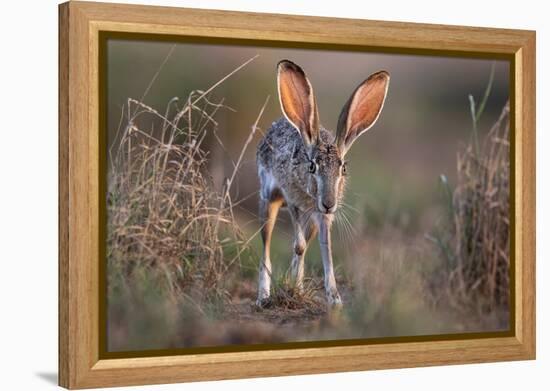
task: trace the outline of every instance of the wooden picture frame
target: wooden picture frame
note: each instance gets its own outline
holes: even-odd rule
[[[529,31],[312,17],[82,2],[71,2],[59,5],[59,385],[69,388],[81,388],[166,383],[206,380],[288,375],[529,359],[535,359],[535,32]],[[106,358],[101,355],[99,323],[103,315],[100,298],[100,216],[101,172],[104,168],[100,151],[100,99],[98,68],[100,59],[99,44],[101,34],[106,31],[154,34],[160,36],[184,36],[262,40],[278,42],[341,45],[385,52],[459,56],[465,54],[509,59],[512,64],[511,124],[513,128],[513,230],[514,282],[511,294],[514,313],[511,333],[501,337],[450,338],[355,345],[126,358]]]

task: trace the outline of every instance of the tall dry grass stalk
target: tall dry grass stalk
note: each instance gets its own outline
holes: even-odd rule
[[[456,265],[450,276],[451,289],[456,290],[461,301],[475,302],[481,310],[490,311],[509,304],[510,284],[509,276],[510,270],[510,154],[509,131],[509,105],[506,104],[497,121],[486,136],[477,153],[472,143],[459,154],[457,162],[458,184],[453,196],[454,204],[454,219]]]
[[[457,154],[457,185],[453,192],[443,175],[442,180],[449,204],[449,219],[443,230],[428,238],[437,243],[446,261],[439,279],[432,278],[431,285],[432,291],[443,290],[448,301],[453,307],[473,309],[480,313],[494,312],[500,310],[507,310],[509,304],[510,284],[510,156],[509,129],[509,105],[507,102],[498,119],[484,138],[480,141],[476,132],[467,146]]]
[[[111,147],[108,183],[108,231],[107,244],[110,275],[130,279],[134,273],[145,273],[176,296],[185,296],[194,301],[214,296],[222,297],[226,294],[224,284],[225,278],[233,269],[241,255],[247,251],[250,239],[244,236],[234,218],[232,208],[239,202],[231,199],[231,186],[239,169],[244,152],[255,134],[260,116],[254,125],[229,178],[224,181],[224,185],[216,187],[208,170],[209,152],[202,147],[209,134],[213,135],[217,125],[215,113],[225,107],[222,102],[214,103],[208,99],[208,94],[224,80],[247,64],[251,59],[207,90],[192,92],[182,107],[177,107],[178,99],[174,98],[168,104],[164,114],[138,100],[128,99],[124,127]]]

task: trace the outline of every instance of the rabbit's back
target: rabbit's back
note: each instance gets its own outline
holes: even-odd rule
[[[289,164],[291,159],[298,160],[294,163],[307,162],[307,155],[299,132],[283,117],[274,122],[258,145],[257,154],[257,163],[267,170],[271,171],[279,165],[283,163],[284,165]]]

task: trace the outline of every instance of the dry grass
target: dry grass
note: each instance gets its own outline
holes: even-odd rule
[[[270,308],[276,308],[282,311],[291,310],[305,310],[311,314],[324,314],[326,307],[323,285],[321,281],[317,281],[313,279],[305,279],[301,290],[297,289],[287,278],[281,281],[275,281],[272,294],[267,301],[261,307]]]
[[[455,244],[455,253],[458,261],[455,269],[451,274],[450,282],[462,300],[477,301],[484,309],[489,310],[508,305],[509,299],[510,243],[510,204],[509,117],[509,107],[507,103],[499,118],[486,137],[477,155],[471,145],[458,156],[458,185],[454,195],[455,208],[454,219],[456,239]]]
[[[445,227],[448,233],[436,235],[434,239],[439,245],[446,260],[445,268],[442,272],[444,281],[437,284],[441,287],[445,287],[445,295],[450,304],[458,308],[472,308],[481,313],[488,313],[507,308],[509,304],[510,284],[509,278],[510,268],[510,212],[509,107],[507,103],[496,122],[481,142],[477,141],[477,134],[473,135],[472,142],[459,152],[457,160],[457,186],[453,192],[446,186],[449,199],[449,225]]]
[[[208,152],[202,148],[205,138],[214,136],[217,125],[215,118],[216,111],[225,108],[223,101],[215,103],[208,100],[208,94],[218,85],[249,62],[249,60],[207,90],[192,92],[181,108],[176,97],[168,103],[164,115],[138,100],[128,99],[124,128],[117,137],[110,151],[110,169],[108,181],[108,232],[107,243],[110,277],[109,286],[118,286],[113,279],[118,278],[128,282],[139,273],[145,273],[160,287],[176,298],[185,297],[199,309],[203,300],[224,299],[227,295],[225,283],[241,257],[247,254],[250,239],[244,236],[234,218],[233,207],[239,202],[231,198],[231,189],[244,153],[256,131],[259,116],[242,148],[241,155],[234,165],[232,175],[225,179],[223,186],[216,187],[208,170]]]
[[[231,159],[232,170],[222,184],[216,184],[209,171],[210,145],[217,142],[222,150],[227,151],[216,134],[218,111],[228,109],[222,101],[212,102],[210,93],[221,83],[245,65],[248,61],[206,90],[192,92],[183,103],[174,97],[162,113],[139,100],[129,99],[121,122],[123,126],[111,144],[108,184],[108,339],[110,351],[161,348],[263,343],[305,340],[374,337],[488,330],[500,327],[487,313],[508,304],[509,236],[509,199],[508,112],[507,107],[482,143],[478,142],[476,128],[472,142],[458,155],[458,184],[453,192],[446,186],[448,210],[444,226],[431,237],[439,244],[440,253],[418,233],[414,235],[384,218],[379,229],[356,238],[350,222],[340,221],[345,234],[350,237],[341,247],[350,247],[348,257],[340,256],[345,275],[337,274],[339,288],[346,305],[336,316],[327,309],[322,280],[321,264],[314,250],[309,253],[309,262],[316,265],[302,291],[294,290],[283,270],[272,276],[272,295],[265,309],[254,307],[258,259],[252,248],[261,227],[243,232],[238,223],[244,216],[234,212],[244,199],[235,199],[232,189],[239,181],[239,171],[247,149],[253,141],[266,101],[238,155]],[[485,314],[476,318],[455,310],[473,307]],[[290,242],[285,238],[278,245],[290,248]],[[489,319],[483,325],[478,319]]]

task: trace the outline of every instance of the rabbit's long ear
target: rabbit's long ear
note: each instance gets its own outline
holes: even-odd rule
[[[389,84],[390,76],[388,72],[384,71],[380,71],[371,75],[357,87],[343,108],[339,117],[336,135],[336,143],[344,155],[348,151],[354,141],[363,133],[373,126],[379,116],[384,104]]]
[[[319,125],[318,114],[313,89],[302,68],[290,61],[283,60],[278,63],[278,89],[280,102],[283,113],[287,119],[301,134],[305,144],[310,146],[318,141],[319,133]]]

